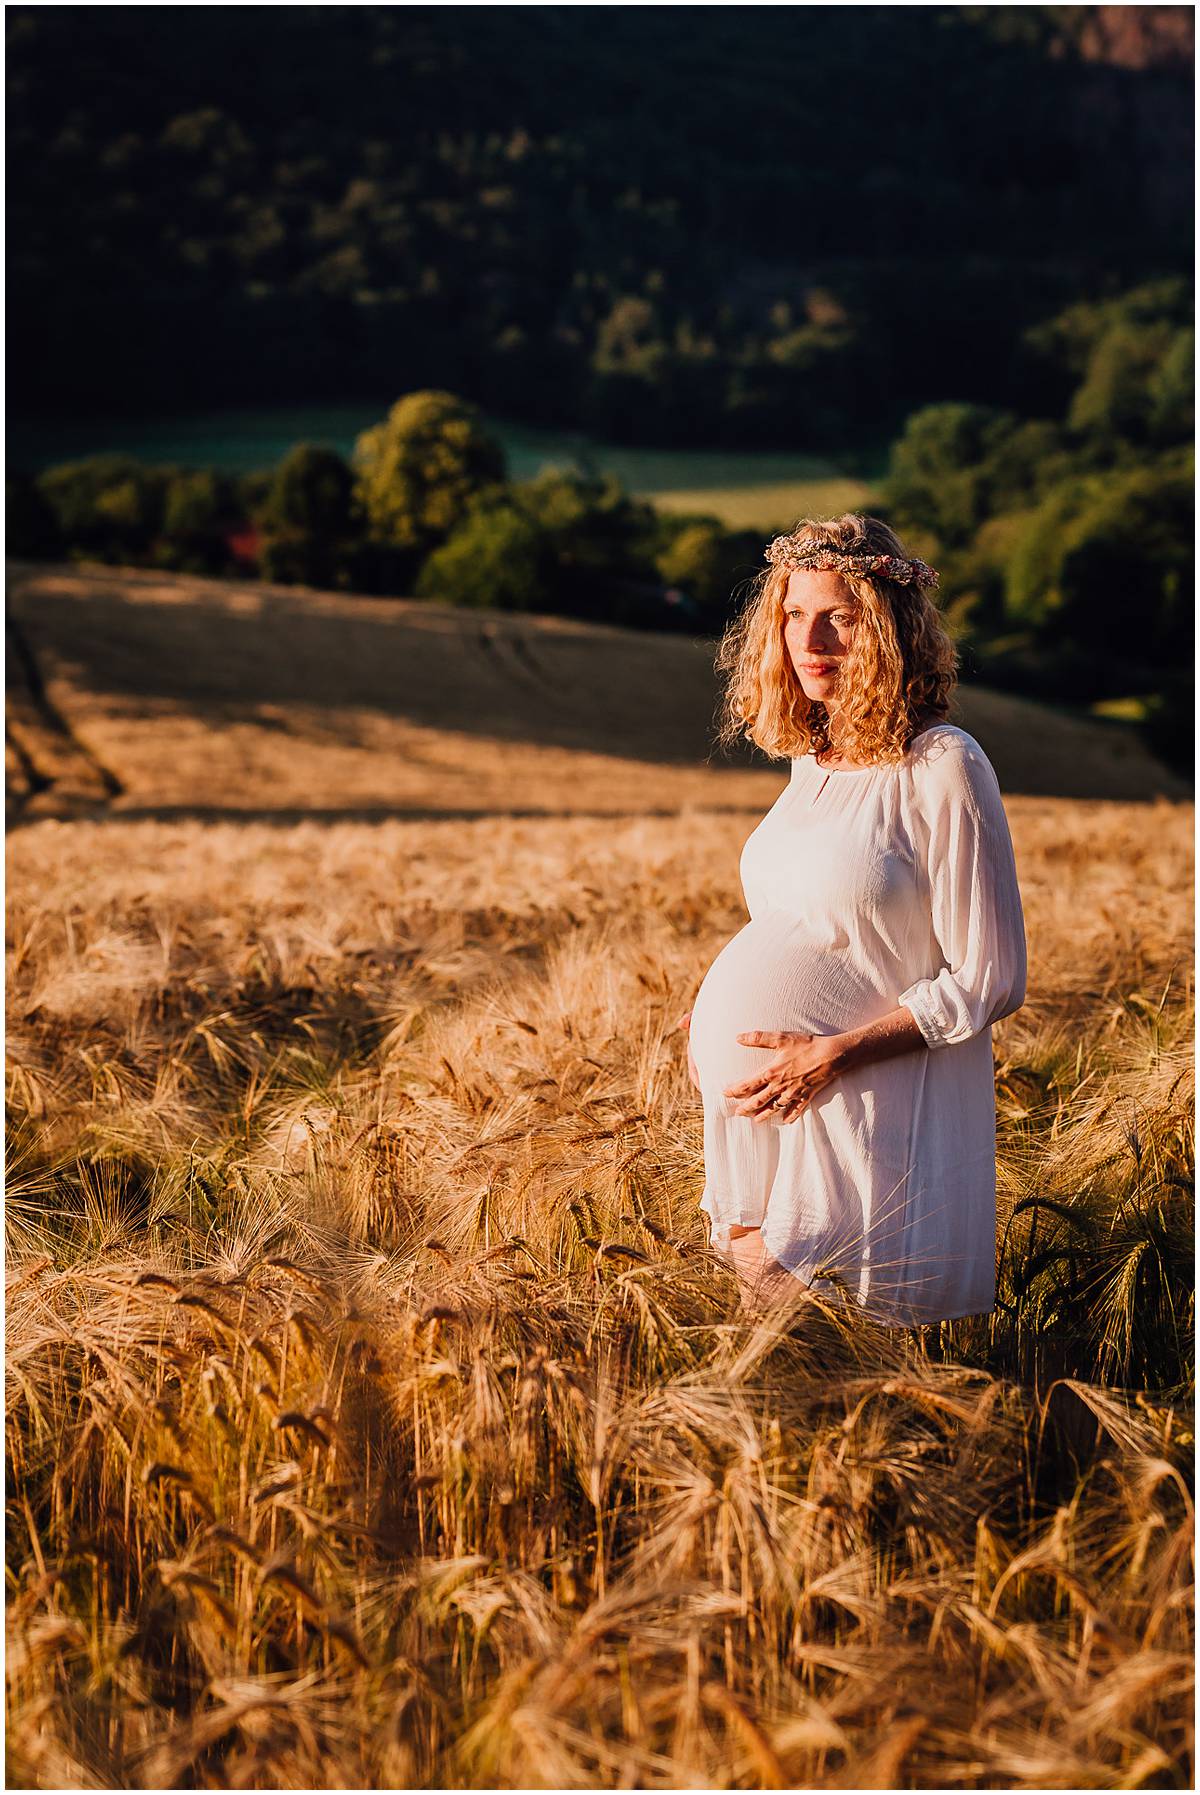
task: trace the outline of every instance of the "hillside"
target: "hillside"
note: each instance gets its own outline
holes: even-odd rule
[[[11,815],[60,817],[106,810],[127,816],[262,819],[516,814],[673,812],[685,806],[762,810],[780,787],[781,768],[720,759],[710,750],[716,688],[710,642],[539,616],[479,612],[125,569],[9,563],[9,786]],[[1190,791],[1120,726],[1085,722],[1007,695],[960,687],[953,718],[983,742],[1007,795],[1138,800],[1190,797]]]

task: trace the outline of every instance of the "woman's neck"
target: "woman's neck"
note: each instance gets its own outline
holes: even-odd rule
[[[843,766],[850,767],[857,764],[834,746],[836,713],[826,710],[826,733],[830,746],[815,751],[814,756],[818,765],[829,770],[838,770]]]
[[[814,750],[814,760],[823,770],[837,770],[848,769],[868,764],[854,759],[831,746],[826,748]],[[936,722],[936,717],[930,714],[918,719],[912,734],[913,740]],[[832,725],[835,716],[827,713],[827,723]],[[827,735],[832,737],[834,733],[833,728],[827,728]]]

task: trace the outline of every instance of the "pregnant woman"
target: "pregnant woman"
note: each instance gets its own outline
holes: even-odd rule
[[[912,1326],[991,1310],[995,1291],[995,1092],[990,1026],[1024,1002],[1027,946],[1012,843],[995,772],[977,740],[946,719],[958,658],[928,591],[939,578],[878,519],[852,515],[802,525],[768,545],[766,567],[717,657],[728,678],[722,738],[746,736],[791,767],[789,784],[746,842],[739,867],[750,920],[711,964],[689,1015],[689,1067],[704,1104],[705,1210],[713,1247],[735,1264],[746,1305],[811,1288],[848,1297],[884,1322]]]

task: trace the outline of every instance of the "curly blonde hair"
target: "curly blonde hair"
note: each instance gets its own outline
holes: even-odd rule
[[[727,676],[716,740],[725,747],[747,738],[773,758],[797,758],[810,753],[835,752],[865,763],[902,759],[914,735],[934,721],[946,719],[957,678],[958,653],[928,592],[916,584],[901,584],[878,575],[842,574],[846,585],[859,601],[858,620],[849,650],[840,663],[836,740],[831,736],[829,708],[805,695],[786,649],[784,603],[791,569],[769,565],[755,578],[745,605],[726,631],[717,651],[716,668]],[[847,513],[834,519],[801,519],[794,532],[801,545],[844,552],[907,556],[907,552],[889,525],[874,517]]]

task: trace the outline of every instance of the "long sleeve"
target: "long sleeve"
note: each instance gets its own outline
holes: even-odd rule
[[[939,1048],[968,1040],[1024,1003],[1027,965],[1024,919],[1012,841],[996,775],[983,750],[966,734],[945,738],[914,772],[917,849],[924,861],[931,904],[933,932],[946,965],[932,977],[917,980],[899,995],[898,1003],[911,1011],[929,1047]]]

